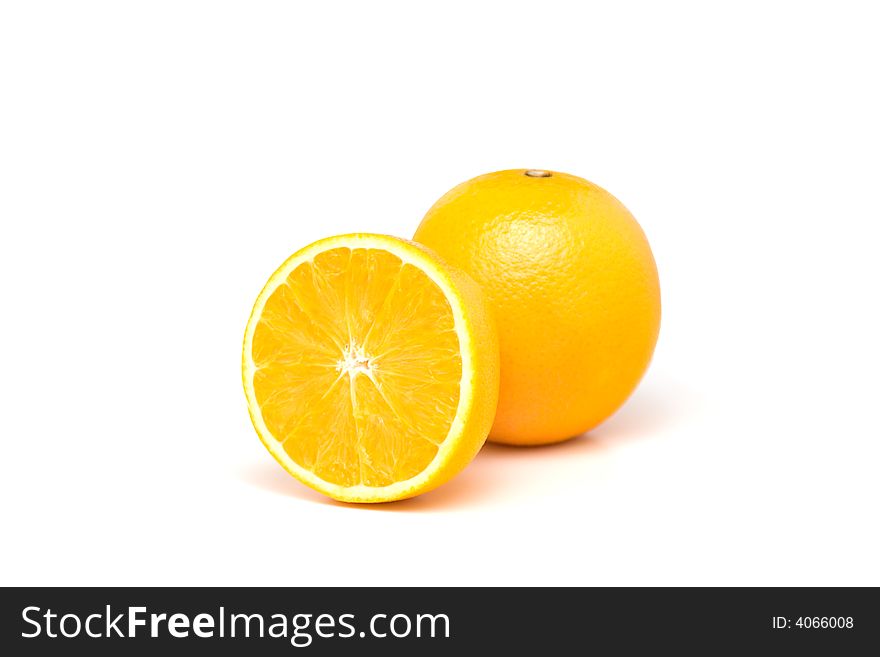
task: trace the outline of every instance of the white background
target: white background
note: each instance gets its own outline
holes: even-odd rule
[[[877,17],[868,2],[655,3],[445,2],[430,3],[9,2],[0,11],[0,275],[2,279],[0,458],[1,584],[221,585],[454,584],[795,584],[880,585],[878,384],[880,172]],[[240,381],[240,344],[251,305],[266,278],[288,254],[319,237],[355,230],[410,236],[431,203],[456,183],[485,172],[514,167],[550,168],[590,178],[619,197],[640,220],[653,246],[661,275],[665,316],[654,362],[638,391],[617,415],[589,436],[539,450],[487,447],[460,477],[436,492],[402,503],[369,508],[334,504],[300,485],[275,464],[250,427]]]

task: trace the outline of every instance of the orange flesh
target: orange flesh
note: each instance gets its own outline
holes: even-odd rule
[[[336,485],[381,487],[411,478],[426,468],[447,436],[458,407],[462,369],[459,343],[451,308],[441,289],[421,270],[380,249],[338,248],[319,253],[312,261],[301,263],[268,298],[254,333],[252,356],[257,369],[253,381],[256,398],[267,428],[295,463]]]

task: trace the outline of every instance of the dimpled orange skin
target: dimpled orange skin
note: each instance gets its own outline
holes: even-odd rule
[[[658,336],[661,310],[659,280],[653,255],[643,231],[629,211],[611,194],[587,180],[563,173],[517,169],[485,174],[455,187],[435,203],[425,216],[414,237],[469,274],[482,286],[497,320],[501,353],[501,382],[499,404],[489,440],[521,446],[559,442],[593,429],[616,411],[632,393],[648,367]]]

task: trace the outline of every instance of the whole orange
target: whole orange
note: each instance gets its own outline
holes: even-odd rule
[[[549,171],[517,169],[485,174],[459,185],[440,198],[426,214],[414,237],[472,276],[481,285],[497,320],[501,353],[501,383],[498,409],[489,438],[496,442],[527,445],[557,442],[591,430],[615,412],[634,390],[649,365],[658,335],[661,310],[658,274],[650,246],[638,222],[618,200],[599,186],[576,176]]]

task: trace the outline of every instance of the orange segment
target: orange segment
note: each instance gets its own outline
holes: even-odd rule
[[[295,255],[272,277],[257,302],[245,338],[244,381],[254,425],[269,450],[295,477],[340,500],[383,501],[417,494],[450,477],[476,453],[488,433],[497,396],[497,338],[477,287],[466,276],[443,265],[428,250],[394,238],[362,235],[330,238]],[[478,339],[488,355],[473,353]]]

